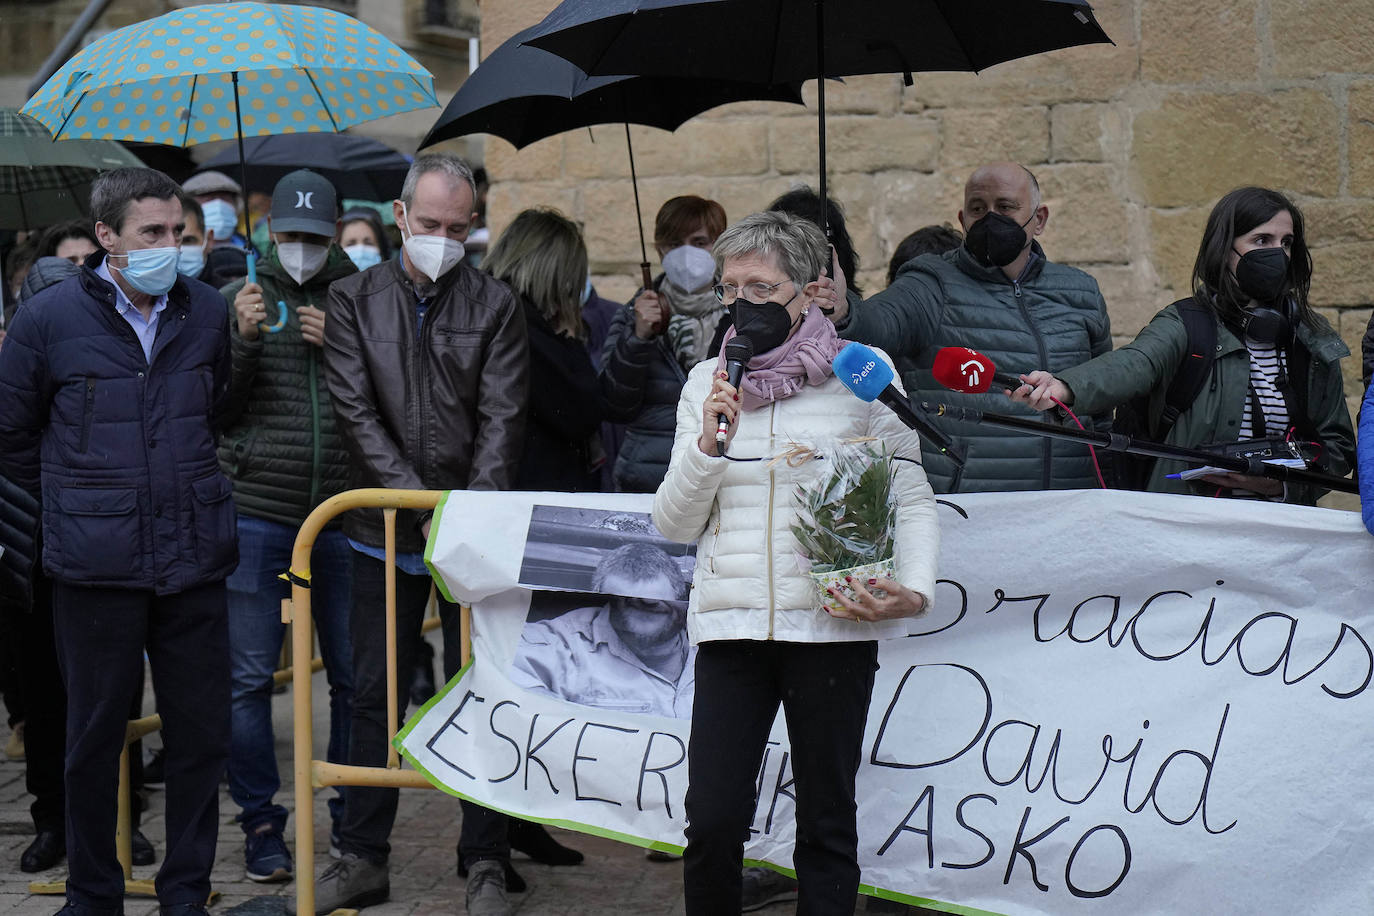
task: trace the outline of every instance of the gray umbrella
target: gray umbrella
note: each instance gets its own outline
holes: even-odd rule
[[[86,215],[89,211],[90,184],[100,172],[126,166],[142,166],[141,161],[117,142],[105,140],[64,141],[58,144],[40,123],[11,109],[0,109],[0,229],[30,230]]]

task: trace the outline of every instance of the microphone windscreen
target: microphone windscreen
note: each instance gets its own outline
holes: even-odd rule
[[[873,401],[892,383],[894,376],[893,369],[870,348],[857,342],[850,342],[837,354],[832,363],[835,376],[850,388],[853,393],[864,401]]]
[[[937,382],[947,389],[964,393],[982,393],[988,391],[994,382],[996,367],[992,360],[974,350],[964,347],[944,347],[937,352],[932,368],[933,375]]]
[[[736,361],[747,364],[754,354],[754,344],[752,338],[737,335],[724,345],[724,356],[726,361]]]

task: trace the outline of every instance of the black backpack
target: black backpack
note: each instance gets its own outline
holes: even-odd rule
[[[1114,414],[1112,431],[1136,439],[1164,442],[1180,415],[1190,407],[1206,382],[1215,360],[1217,341],[1216,320],[1211,310],[1190,297],[1174,303],[1186,330],[1188,344],[1184,360],[1178,368],[1165,394],[1165,404],[1158,422],[1152,427],[1149,421],[1149,395],[1143,395],[1118,406]],[[1111,455],[1113,486],[1118,489],[1145,490],[1157,459],[1116,452]]]

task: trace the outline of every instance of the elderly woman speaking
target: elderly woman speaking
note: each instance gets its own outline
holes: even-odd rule
[[[865,722],[877,664],[877,640],[908,635],[908,621],[930,607],[939,539],[933,494],[920,463],[919,439],[884,406],[857,399],[831,371],[832,358],[845,346],[818,305],[831,292],[821,279],[828,245],[816,226],[788,214],[772,212],[749,216],[723,232],[712,250],[721,274],[715,295],[731,309],[732,332],[753,341],[754,352],[738,390],[728,383],[723,358],[696,365],[682,391],[669,470],[655,497],[653,519],[665,536],[682,542],[700,538],[687,626],[697,650],[695,696],[690,739],[684,879],[688,915],[740,912],[741,861],[754,806],[754,782],[780,702],[785,713],[796,789],[796,836],[793,864],[799,880],[799,914],[852,914],[859,881],[855,786]],[[793,525],[804,524],[797,492],[826,478],[834,451],[850,440],[861,440],[896,457],[891,493],[895,506],[894,577],[851,581],[852,592],[822,602],[804,569]],[[729,422],[725,454],[718,456],[716,433],[721,415]]]

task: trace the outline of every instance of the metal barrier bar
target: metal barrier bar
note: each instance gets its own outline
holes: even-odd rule
[[[313,788],[340,785],[358,785],[417,788],[434,788],[419,772],[399,769],[399,757],[391,745],[386,768],[346,766],[313,760],[312,697],[309,628],[311,624],[310,557],[316,537],[335,516],[352,509],[377,508],[384,510],[387,600],[386,607],[388,726],[392,737],[398,731],[395,602],[395,512],[399,509],[435,509],[443,495],[443,491],[375,489],[350,490],[327,499],[306,518],[295,541],[290,572],[291,597],[282,601],[282,620],[292,627],[293,715],[294,719],[293,764],[296,817],[296,913],[300,916],[313,916],[315,910]],[[464,665],[470,656],[468,608],[462,608],[462,650]]]

